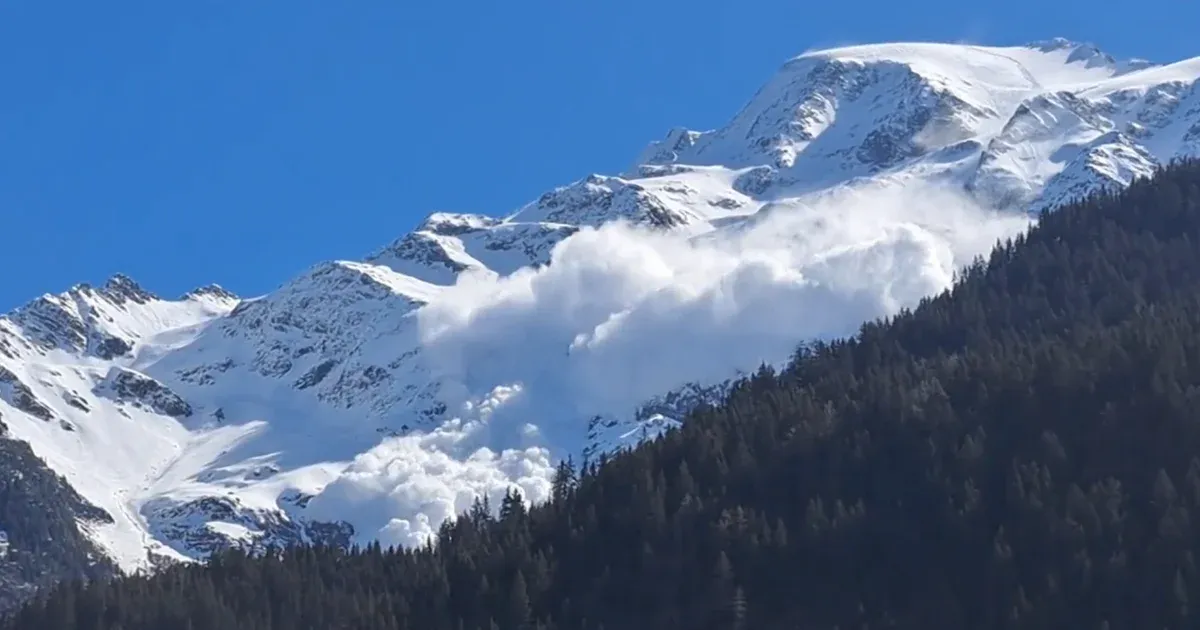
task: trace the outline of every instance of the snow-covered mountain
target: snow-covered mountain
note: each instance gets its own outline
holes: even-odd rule
[[[730,379],[765,362],[782,362],[803,339],[853,332],[857,325],[945,288],[960,265],[1027,226],[1032,212],[1106,186],[1121,186],[1176,157],[1200,155],[1200,58],[1168,65],[1116,60],[1090,46],[1057,40],[1020,47],[913,44],[869,45],[807,53],[787,62],[726,126],[708,132],[675,129],[643,152],[629,173],[612,177],[593,175],[545,194],[504,218],[436,212],[410,233],[361,260],[320,263],[265,296],[243,300],[213,285],[169,301],[123,277],[42,297],[0,319],[0,415],[5,443],[24,443],[65,481],[64,499],[86,540],[125,571],[199,557],[223,546],[380,539],[387,543],[417,543],[482,493],[494,499],[515,485],[530,499],[545,498],[557,457],[587,458],[658,433],[697,403],[720,395]],[[9,532],[8,546],[19,549],[26,539]]]

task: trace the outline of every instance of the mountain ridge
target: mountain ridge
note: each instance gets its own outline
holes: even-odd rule
[[[1164,65],[1119,61],[1088,45],[1054,40],[1034,46],[1000,48],[938,44],[867,45],[812,52],[790,59],[725,127],[705,132],[676,129],[644,151],[633,169],[620,176],[591,175],[553,190],[501,218],[442,212],[429,215],[415,230],[357,261],[320,262],[267,295],[243,300],[214,284],[165,301],[118,274],[98,289],[83,285],[37,299],[0,318],[0,411],[14,434],[114,523],[85,527],[96,548],[128,571],[197,558],[229,546],[375,539],[413,545],[484,493],[495,503],[513,486],[535,501],[548,496],[555,456],[592,457],[657,434],[702,402],[719,399],[736,376],[787,357],[760,350],[799,341],[782,328],[791,312],[808,318],[796,333],[837,334],[947,287],[952,273],[1001,237],[1018,234],[1034,213],[1096,190],[1127,185],[1173,159],[1200,154],[1200,59]],[[651,368],[632,369],[641,343],[626,330],[681,336]],[[981,206],[986,212],[948,215],[915,207],[932,195],[939,203]],[[688,342],[712,337],[751,348],[712,350],[717,359],[695,355]],[[744,304],[781,312],[776,319],[750,312]],[[833,304],[827,313],[803,309],[813,301]]]

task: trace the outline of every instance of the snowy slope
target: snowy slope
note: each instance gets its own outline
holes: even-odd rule
[[[127,571],[204,555],[223,546],[307,541],[416,543],[482,493],[497,499],[513,485],[533,500],[545,497],[556,458],[586,458],[657,434],[697,403],[720,395],[732,377],[783,360],[804,339],[851,333],[863,320],[894,312],[948,286],[957,267],[1028,226],[1032,212],[1106,186],[1120,186],[1173,158],[1200,155],[1200,59],[1162,66],[1113,59],[1091,46],[1056,40],[1018,48],[899,43],[809,52],[786,63],[727,125],[709,132],[676,129],[644,151],[631,172],[615,177],[593,175],[555,190],[501,218],[440,213],[363,260],[320,263],[265,296],[242,300],[214,286],[169,301],[150,294],[126,277],[41,298],[0,319],[0,413],[13,439],[24,440],[87,501],[112,519],[78,518],[88,536]]]

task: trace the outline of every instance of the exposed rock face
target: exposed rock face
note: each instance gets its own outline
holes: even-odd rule
[[[184,295],[181,299],[185,300],[190,299],[206,299],[214,301],[235,303],[239,301],[238,296],[216,284],[210,284],[191,291]]]
[[[102,383],[95,388],[94,393],[98,396],[110,398],[118,402],[149,410],[157,414],[178,418],[186,418],[193,414],[192,406],[160,382],[146,375],[122,367],[113,367]]]
[[[15,408],[41,420],[49,421],[54,418],[53,412],[35,396],[28,386],[21,382],[14,373],[0,365],[0,397]]]
[[[200,554],[205,555],[233,548],[254,552],[298,544],[349,545],[354,532],[353,527],[345,523],[329,523],[293,520],[278,511],[256,511],[241,504],[236,498],[222,497],[205,497],[184,503],[162,500],[149,503],[142,510],[156,525],[156,535],[184,555]]]

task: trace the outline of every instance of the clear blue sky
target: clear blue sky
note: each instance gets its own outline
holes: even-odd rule
[[[0,312],[39,295],[124,272],[165,296],[214,281],[244,295],[262,294],[320,259],[360,257],[406,232],[431,210],[506,213],[545,190],[591,173],[623,170],[643,146],[676,125],[707,129],[725,122],[782,61],[811,47],[890,40],[932,40],[1011,44],[1058,36],[1093,42],[1113,54],[1164,61],[1199,55],[1200,3],[1183,0],[1144,0],[1113,11],[1092,0],[802,2],[798,0],[529,0],[452,2],[287,0],[60,2],[53,0],[7,0],[0,9]]]

